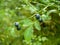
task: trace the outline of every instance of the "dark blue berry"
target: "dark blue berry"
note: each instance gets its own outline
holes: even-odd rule
[[[17,30],[21,30],[21,27],[19,26],[19,22],[15,22],[15,25]]]
[[[36,19],[39,19],[41,17],[39,16],[41,15],[37,14],[35,15]]]
[[[19,25],[19,23],[17,22],[15,22],[15,26],[18,27]]]
[[[21,30],[21,29],[20,25],[18,28],[17,26],[17,30]]]
[[[41,19],[38,20],[40,23],[44,21]]]

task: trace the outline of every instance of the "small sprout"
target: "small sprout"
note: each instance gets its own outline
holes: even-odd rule
[[[43,41],[49,40],[45,37],[42,37],[42,41],[45,42]]]

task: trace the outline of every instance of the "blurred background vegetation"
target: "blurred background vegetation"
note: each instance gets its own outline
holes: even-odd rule
[[[60,0],[0,0],[0,45],[60,45]],[[35,14],[39,14],[42,19],[44,24],[41,24],[41,22],[38,21],[35,17]],[[19,30],[17,30],[15,26],[15,22],[19,22],[19,26],[22,28]]]

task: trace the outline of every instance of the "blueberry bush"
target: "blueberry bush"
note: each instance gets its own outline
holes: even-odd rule
[[[60,45],[60,0],[0,0],[0,45]]]

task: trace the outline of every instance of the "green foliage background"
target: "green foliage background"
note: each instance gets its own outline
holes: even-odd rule
[[[58,0],[0,0],[0,45],[60,45],[60,1]],[[41,24],[37,19],[36,21],[35,14],[40,14],[41,18],[42,18],[44,23],[45,23],[45,27],[44,28],[42,24],[41,26]],[[21,25],[21,30],[17,30],[14,24],[15,22],[19,22],[20,27]]]

